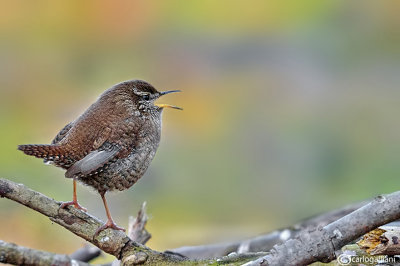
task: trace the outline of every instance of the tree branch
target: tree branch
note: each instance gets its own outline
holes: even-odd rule
[[[308,232],[312,228],[322,227],[339,219],[368,203],[367,201],[361,202],[349,205],[342,208],[312,217],[293,226],[273,231],[269,233],[245,240],[197,246],[185,246],[170,250],[192,259],[204,259],[225,256],[233,252],[241,253],[267,251],[271,250],[275,245],[282,244],[289,239],[295,238],[296,237],[303,232]]]
[[[290,239],[283,244],[275,246],[268,255],[246,264],[246,266],[255,265],[306,265],[317,261],[328,262],[336,258],[335,251],[366,233],[380,226],[396,220],[400,218],[400,192],[396,192],[388,195],[376,197],[373,201],[353,212],[336,221],[316,230],[301,234],[295,239]]]
[[[87,266],[88,264],[78,261],[73,259],[67,255],[54,254],[54,253],[36,250],[24,247],[18,246],[15,244],[5,242],[0,240],[0,263],[9,263],[17,265],[54,265],[67,266],[72,265]]]

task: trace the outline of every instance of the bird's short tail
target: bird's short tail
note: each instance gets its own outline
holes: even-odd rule
[[[30,144],[26,145],[20,145],[18,146],[18,150],[22,150],[25,154],[39,158],[42,158],[51,161],[55,159],[56,158],[63,157],[66,153],[64,147],[59,145],[44,145],[46,144],[40,145],[33,145]]]

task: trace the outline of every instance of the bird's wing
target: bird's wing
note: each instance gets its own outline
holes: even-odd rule
[[[107,127],[100,131],[92,143],[90,140],[88,147],[90,152],[82,158],[78,159],[67,171],[64,175],[68,178],[79,176],[86,176],[99,171],[107,164],[116,158],[123,158],[129,155],[131,151],[133,143],[136,139],[132,133],[133,132],[132,127],[136,125],[133,123],[128,123],[124,130],[116,130],[111,127]],[[126,132],[132,132],[129,138],[123,138],[124,141],[121,141],[121,136]]]
[[[75,176],[84,175],[88,175],[97,171],[112,160],[121,153],[122,149],[121,146],[111,140],[110,137],[112,134],[112,129],[109,127],[107,127],[102,130],[98,134],[96,139],[92,142],[91,151],[87,155],[76,162],[69,168],[65,174],[66,178],[71,178]]]
[[[68,179],[78,175],[87,175],[101,168],[110,161],[122,150],[118,145],[113,145],[103,150],[95,150],[91,152],[83,158],[75,163],[66,171],[65,175]]]

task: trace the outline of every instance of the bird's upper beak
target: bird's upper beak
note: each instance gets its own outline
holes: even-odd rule
[[[180,110],[184,110],[180,107],[179,107],[167,104],[156,104],[158,103],[154,104],[160,108],[171,108]],[[181,92],[180,90],[170,90],[172,91],[168,91],[160,92],[160,96],[162,96],[170,93]]]

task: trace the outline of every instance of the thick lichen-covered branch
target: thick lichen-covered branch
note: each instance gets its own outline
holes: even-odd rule
[[[88,214],[70,207],[66,209],[60,209],[60,202],[53,200],[38,192],[31,190],[22,184],[18,184],[5,179],[0,179],[0,196],[8,198],[39,212],[48,217],[54,222],[60,225],[106,252],[113,255],[119,259],[124,260],[128,260],[133,263],[143,263],[180,262],[185,260],[184,256],[179,256],[172,253],[163,253],[152,250],[145,246],[133,241],[125,234],[120,231],[109,229],[103,231],[95,237],[96,230],[104,223],[94,217]]]

